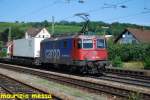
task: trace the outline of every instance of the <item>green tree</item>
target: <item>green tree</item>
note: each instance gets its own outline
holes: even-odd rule
[[[41,23],[43,27],[48,27],[49,26],[49,22],[46,20],[45,20]]]
[[[4,42],[7,42],[8,40],[8,35],[9,29],[8,28],[4,30],[0,35],[0,40]]]
[[[150,56],[146,56],[144,60],[144,68],[146,69],[150,69]]]
[[[2,49],[3,43],[4,42],[0,41],[0,51]]]
[[[18,39],[24,37],[24,32],[21,30],[20,29],[18,26],[15,26],[11,28],[11,35],[12,39]]]

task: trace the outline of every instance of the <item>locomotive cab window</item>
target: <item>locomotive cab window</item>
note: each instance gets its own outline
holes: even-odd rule
[[[105,40],[103,39],[98,39],[97,42],[97,48],[105,48]]]
[[[78,49],[82,48],[82,40],[80,38],[77,43],[77,45]]]
[[[87,49],[92,48],[93,48],[93,40],[91,39],[83,39],[83,48]]]

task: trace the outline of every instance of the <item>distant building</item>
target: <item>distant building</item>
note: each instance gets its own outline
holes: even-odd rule
[[[6,45],[7,49],[7,57],[10,57],[11,55],[12,49],[13,41],[8,41]]]
[[[51,36],[49,32],[48,32],[46,28],[30,28],[30,30],[29,28],[25,34],[25,37],[26,39],[31,38],[50,38]]]
[[[106,40],[109,40],[114,37],[111,35],[105,35]]]
[[[39,40],[42,40],[40,38],[45,39],[46,38],[50,38],[51,36],[51,35],[47,30],[46,28],[29,28],[25,33],[25,39],[35,38],[39,38]],[[8,57],[12,55],[12,51],[13,41],[8,41],[6,45],[7,49],[7,53]]]
[[[116,38],[114,42],[117,43],[123,44],[127,44],[142,43],[150,43],[150,30],[138,29],[126,28],[128,29],[126,29]]]

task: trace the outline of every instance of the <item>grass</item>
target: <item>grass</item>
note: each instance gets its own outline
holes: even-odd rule
[[[144,69],[144,67],[143,63],[138,61],[139,62],[133,61],[131,62],[124,62],[123,64],[123,68],[128,69]]]
[[[135,92],[137,93],[131,93],[129,96],[128,100],[141,100],[141,96],[139,92]]]
[[[0,22],[0,32],[2,32],[6,29],[10,27],[19,27],[19,29],[25,31],[30,27],[32,26],[27,24],[22,23],[18,23],[4,22]]]
[[[41,79],[37,77],[37,78],[34,79],[34,82],[41,84],[45,86],[47,86],[47,88],[50,88],[48,89],[53,90],[58,92],[58,91],[63,93],[66,94],[71,95],[69,96],[74,96],[80,99],[83,98],[85,99],[83,100],[91,100],[93,98],[97,98],[95,100],[99,100],[97,99],[99,97],[104,98],[100,100],[105,100],[106,97],[104,96],[97,96],[93,94],[89,94],[85,92],[85,93],[77,89],[69,87],[69,86],[64,85],[50,81],[43,79]]]
[[[80,31],[81,27],[77,26],[69,25],[55,25],[55,33],[69,33],[76,32]],[[48,27],[49,32],[51,32],[51,26]]]

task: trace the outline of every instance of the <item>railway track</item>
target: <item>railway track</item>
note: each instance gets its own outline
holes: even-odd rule
[[[120,76],[134,78],[139,79],[143,80],[141,79],[146,80],[150,80],[150,71],[142,70],[132,70],[117,68],[109,67],[107,68],[106,69],[106,74],[108,74]],[[0,63],[3,63],[16,65],[20,65],[25,67],[29,67],[30,66],[31,68],[35,68],[45,70],[50,70],[51,71],[51,70],[45,67],[43,68],[42,69],[40,65],[40,68],[39,66],[24,65],[26,64],[22,65],[24,64],[18,64],[20,63],[17,64],[10,61],[11,60],[7,58],[3,59],[5,58],[0,58]],[[68,73],[68,71],[63,71],[65,70],[62,71],[54,69],[52,71],[60,72],[60,73],[64,73],[68,74],[77,75],[76,73]]]
[[[85,90],[91,91],[97,93],[105,93],[115,95],[119,97],[128,98],[129,98],[131,94],[135,94],[138,93],[138,92],[132,89],[128,88],[128,86],[126,86],[130,84],[127,84],[125,85],[121,87],[119,85],[115,86],[117,85],[111,85],[107,83],[112,83],[112,80],[109,79],[110,82],[106,83],[99,79],[95,79],[86,77],[82,77],[70,75],[63,74],[57,73],[46,71],[35,69],[27,68],[13,65],[1,64],[0,65],[1,67],[17,71],[25,73],[37,75],[43,78],[47,79],[51,81],[55,81],[60,83],[70,85],[76,87],[81,88]],[[149,92],[141,91],[140,92],[140,98],[145,100],[149,100],[150,98],[150,94]],[[144,85],[143,87],[147,87],[146,88],[150,89],[150,88]],[[136,85],[137,87],[137,85],[132,83],[132,85]],[[120,82],[121,84],[121,81]]]
[[[150,80],[138,79],[135,78],[122,76],[110,74],[106,74],[106,75],[100,77],[96,77],[97,79],[101,79],[111,81],[123,83],[128,84],[139,86],[150,88]]]
[[[109,74],[115,74],[116,75],[129,77],[134,78],[142,79],[146,80],[150,80],[150,71],[146,70],[130,70],[132,69],[128,70],[130,69],[115,68],[106,68],[106,73]]]
[[[35,87],[33,87],[22,82],[12,78],[4,75],[2,74],[0,74],[0,94],[1,92],[0,98],[3,99],[20,100],[50,100],[48,99],[57,100],[61,100],[58,98],[53,96],[53,97],[48,93],[46,93],[46,92],[39,89]]]

